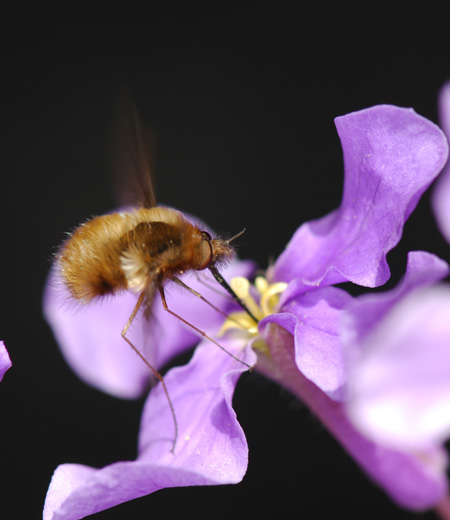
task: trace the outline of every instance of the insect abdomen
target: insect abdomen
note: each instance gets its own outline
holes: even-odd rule
[[[86,303],[95,298],[114,293],[120,290],[131,289],[137,292],[144,290],[151,282],[183,267],[185,263],[182,255],[178,254],[186,248],[182,244],[186,235],[186,226],[193,228],[182,216],[180,212],[169,208],[156,207],[148,209],[143,208],[127,212],[119,212],[97,217],[79,226],[72,235],[63,245],[57,256],[58,264],[64,281],[74,299]]]
[[[63,245],[58,255],[58,261],[63,279],[71,294],[77,300],[87,303],[94,298],[104,296],[126,288],[126,280],[120,265],[120,257],[121,253],[120,238],[130,228],[129,213],[115,213],[94,218],[78,227],[73,234]]]

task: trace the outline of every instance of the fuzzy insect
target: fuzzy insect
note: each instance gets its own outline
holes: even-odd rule
[[[80,225],[60,248],[56,260],[63,280],[74,300],[87,304],[93,300],[115,294],[120,291],[129,290],[139,295],[135,306],[121,333],[122,337],[146,364],[163,386],[173,417],[175,431],[172,452],[175,448],[178,434],[178,427],[174,408],[162,375],[145,358],[139,350],[127,337],[127,332],[141,307],[150,308],[155,295],[159,292],[164,309],[249,368],[252,368],[228,352],[217,342],[191,323],[168,308],[163,288],[168,280],[176,283],[211,305],[198,293],[181,281],[180,276],[190,271],[209,270],[215,278],[253,319],[257,320],[240,300],[219,272],[218,267],[230,261],[235,254],[230,242],[242,233],[230,239],[212,238],[210,234],[189,221],[180,211],[156,205],[151,175],[150,162],[145,150],[142,130],[133,105],[128,104],[129,127],[133,137],[134,162],[143,200],[140,207],[96,217]]]

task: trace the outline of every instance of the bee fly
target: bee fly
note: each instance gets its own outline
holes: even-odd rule
[[[126,211],[121,211],[96,217],[80,225],[63,244],[57,254],[57,264],[63,280],[72,298],[77,301],[86,304],[96,299],[115,294],[123,290],[129,290],[139,295],[135,306],[121,333],[122,337],[150,369],[162,385],[170,407],[175,429],[172,451],[174,451],[178,434],[178,426],[173,405],[162,375],[148,362],[140,351],[127,337],[127,333],[141,307],[150,308],[155,295],[159,292],[164,309],[213,343],[250,369],[249,365],[224,349],[219,343],[169,308],[166,301],[164,287],[167,281],[174,282],[220,311],[198,293],[183,282],[180,276],[191,271],[209,270],[217,281],[254,320],[258,321],[223,278],[218,268],[232,259],[235,254],[231,242],[244,231],[227,240],[216,238],[192,223],[178,210],[157,206],[151,176],[150,161],[144,146],[143,131],[133,105],[128,101],[127,113],[130,137],[135,141],[132,146],[136,173],[141,189],[142,201],[140,207]]]

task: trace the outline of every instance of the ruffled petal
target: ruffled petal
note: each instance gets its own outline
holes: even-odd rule
[[[5,373],[12,365],[10,358],[3,341],[0,341],[0,381],[2,380]]]
[[[341,399],[343,386],[347,378],[345,363],[339,332],[342,311],[352,302],[352,297],[343,290],[333,287],[325,287],[302,294],[301,290],[297,294],[290,288],[286,289],[289,294],[288,301],[282,304],[280,312],[269,316],[261,322],[259,329],[263,331],[268,323],[275,323],[281,326],[291,333],[295,339],[295,362],[300,372],[333,399]]]
[[[248,449],[246,440],[231,405],[234,389],[240,374],[247,368],[206,340],[196,350],[194,356],[188,365],[171,370],[166,376],[165,381],[175,409],[179,433],[174,453],[170,452],[174,436],[174,423],[166,397],[159,384],[152,392],[147,401],[142,418],[138,460],[116,463],[101,469],[72,464],[65,464],[58,467],[53,476],[47,496],[44,511],[44,520],[75,520],[167,487],[227,484],[240,482],[246,472],[248,461]],[[255,356],[251,349],[224,339],[221,344],[239,358],[250,364],[255,363]]]
[[[358,360],[352,364],[352,378],[349,390],[348,407],[350,416],[358,428],[369,437],[387,445],[420,453],[439,448],[450,436],[450,287],[444,284],[414,291],[399,302],[362,340]]]
[[[448,162],[445,168],[437,180],[432,196],[432,205],[437,223],[441,232],[447,241],[450,242],[450,166]],[[441,89],[439,97],[439,117],[441,126],[448,139],[450,135],[450,81]]]
[[[413,251],[408,254],[407,265],[404,278],[396,288],[390,291],[363,295],[357,298],[354,303],[343,316],[342,320],[341,335],[344,346],[345,356],[349,365],[356,362],[361,351],[361,343],[363,339],[394,306],[413,290],[430,286],[442,280],[448,275],[450,270],[447,263],[433,254],[422,251]],[[348,370],[354,371],[351,365]]]
[[[45,291],[43,304],[45,317],[52,328],[59,345],[68,363],[83,381],[107,393],[123,398],[136,398],[148,388],[150,371],[121,337],[121,333],[137,301],[136,295],[126,291],[109,298],[104,298],[84,306],[73,304],[58,274],[54,270],[50,275]],[[133,323],[127,336],[137,348],[141,350],[152,365],[157,368],[198,342],[198,335],[164,310],[157,294],[152,310],[152,316],[147,320],[140,313]],[[172,284],[166,290],[167,301],[170,308],[205,332],[218,325],[224,318],[219,313],[188,292]],[[187,283],[222,310],[231,304],[228,297],[223,297],[193,276],[189,276]],[[226,277],[249,275],[254,268],[252,262],[232,262],[224,273]],[[213,279],[208,282],[221,289]]]
[[[447,159],[448,147],[445,137],[438,127],[412,110],[388,105],[381,105],[339,117],[335,121],[342,145],[344,157],[345,177],[343,200],[339,209],[320,219],[301,225],[271,271],[274,281],[289,281],[297,277],[305,287],[333,284],[348,281],[367,287],[379,286],[386,282],[390,275],[385,255],[398,243],[405,222],[417,204],[420,197],[443,167]]]

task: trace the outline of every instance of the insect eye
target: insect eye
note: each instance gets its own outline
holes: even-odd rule
[[[198,270],[202,270],[206,268],[210,265],[212,258],[213,254],[211,242],[210,242],[212,238],[210,234],[202,230],[202,240],[201,242],[197,266],[196,269]]]

